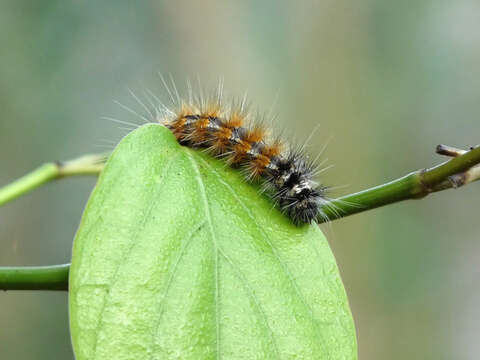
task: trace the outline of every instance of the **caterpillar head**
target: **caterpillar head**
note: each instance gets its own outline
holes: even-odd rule
[[[310,223],[316,219],[321,213],[321,206],[327,202],[325,196],[325,187],[318,185],[312,178],[312,171],[310,166],[296,156],[293,156],[285,159],[278,159],[275,171],[271,173],[271,181],[275,184],[276,192],[274,196],[275,200],[279,203],[281,211],[291,218],[296,225],[300,225],[306,223]]]
[[[300,225],[314,221],[320,214],[321,210],[320,207],[325,201],[323,197],[323,188],[312,188],[308,182],[304,183],[300,183],[295,185],[282,196],[280,200],[280,207],[283,212],[292,219],[295,225]]]

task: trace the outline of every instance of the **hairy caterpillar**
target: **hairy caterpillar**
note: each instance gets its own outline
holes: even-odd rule
[[[157,120],[171,130],[181,144],[195,148],[204,148],[215,156],[223,158],[232,166],[242,168],[248,181],[262,180],[265,191],[270,194],[275,204],[297,225],[310,223],[318,217],[326,218],[321,207],[330,205],[326,195],[327,187],[314,181],[318,166],[306,157],[302,148],[294,149],[288,147],[281,141],[270,137],[265,126],[257,119],[253,119],[247,108],[245,100],[238,102],[233,101],[228,105],[222,101],[221,85],[217,96],[206,99],[201,96],[195,99],[189,86],[189,100],[181,99],[172,81],[176,96],[176,101],[164,80],[165,86],[176,108],[171,110],[165,107],[157,114]]]

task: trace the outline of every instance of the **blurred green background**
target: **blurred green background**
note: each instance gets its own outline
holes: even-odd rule
[[[331,136],[325,155],[334,167],[323,176],[327,184],[348,186],[337,191],[338,195],[369,187],[443,160],[433,152],[438,142],[461,147],[480,143],[480,2],[476,0],[452,0],[274,1],[133,2],[127,1],[103,2],[91,1],[1,1],[0,11],[0,184],[8,183],[46,161],[71,158],[81,154],[103,151],[126,132],[100,116],[113,116],[130,122],[136,119],[111,101],[115,99],[141,110],[125,88],[129,87],[140,95],[147,87],[166,100],[157,72],[171,73],[179,84],[198,75],[207,86],[224,77],[227,92],[240,97],[247,90],[255,106],[268,112],[275,100],[274,110],[278,115],[278,127],[294,125],[300,139],[305,138],[318,123],[322,125],[311,141],[310,151],[315,155]],[[336,256],[354,315],[361,359],[477,359],[480,352],[480,284],[480,225],[478,221],[479,183],[463,189],[436,194],[424,200],[407,202],[322,225]],[[0,208],[0,265],[43,265],[69,262],[73,235],[95,179],[77,178],[53,183]],[[2,359],[73,359],[68,327],[67,293],[13,292],[0,292],[0,355]]]

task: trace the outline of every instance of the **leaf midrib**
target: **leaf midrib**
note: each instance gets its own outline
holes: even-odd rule
[[[205,189],[204,183],[199,169],[197,163],[190,152],[191,151],[186,150],[185,152],[190,162],[195,173],[195,178],[198,184],[199,188],[199,193],[205,208],[205,213],[207,222],[212,236],[213,244],[213,250],[214,272],[213,271],[215,286],[215,313],[216,335],[216,359],[220,359],[220,337],[219,314],[219,303],[218,299],[219,295],[218,272],[218,255],[219,251],[217,238],[214,230],[210,208],[207,195]]]

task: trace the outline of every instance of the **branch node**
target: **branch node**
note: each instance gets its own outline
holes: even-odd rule
[[[435,188],[429,185],[425,180],[425,174],[430,170],[426,168],[424,168],[418,171],[418,184],[420,189],[421,190],[416,193],[414,193],[414,198],[419,199],[417,198],[422,198],[435,191]]]
[[[448,180],[454,189],[458,188],[466,184],[466,173],[458,173],[460,174],[455,174],[448,177]]]

